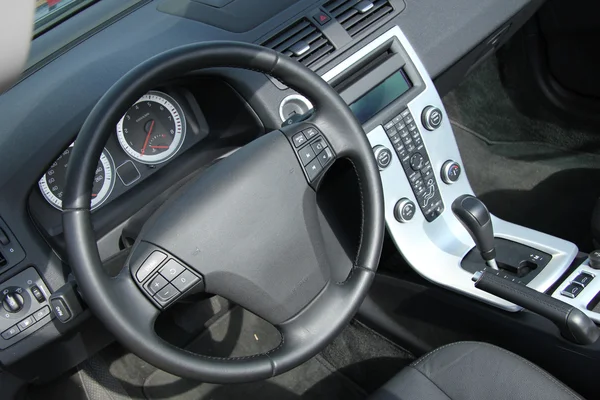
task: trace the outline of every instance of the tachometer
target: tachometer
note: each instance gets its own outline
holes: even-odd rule
[[[73,147],[71,144],[51,166],[38,183],[39,187],[44,198],[55,208],[62,210],[62,198],[64,193],[68,163]],[[109,196],[114,186],[114,168],[112,158],[108,151],[105,148],[102,153],[95,173],[92,191],[91,209],[93,210],[100,206]]]
[[[178,103],[171,97],[161,92],[151,91],[138,100],[127,112],[117,124],[117,135],[119,143],[127,154],[138,161],[148,164],[156,164],[166,161],[175,155],[181,147],[185,138],[186,126],[184,115]]]

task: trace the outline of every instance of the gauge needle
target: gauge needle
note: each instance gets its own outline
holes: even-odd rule
[[[151,146],[153,145],[149,146],[154,149],[167,149],[170,147],[168,146]]]
[[[147,134],[143,147],[141,151],[141,154],[144,155],[154,126],[155,122],[153,119],[152,121]]]

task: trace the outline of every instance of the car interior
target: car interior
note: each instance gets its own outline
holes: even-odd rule
[[[599,2],[589,0],[41,0],[25,2],[2,1],[0,55],[0,398],[21,400],[364,399],[389,400],[442,399],[600,399],[596,380],[600,367],[600,229],[600,85],[596,60]]]

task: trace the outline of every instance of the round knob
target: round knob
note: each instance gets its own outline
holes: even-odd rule
[[[438,128],[442,124],[443,115],[440,109],[436,107],[432,106],[428,106],[423,110],[422,115],[422,124],[427,130],[432,131]]]
[[[387,168],[390,164],[392,160],[392,154],[390,150],[384,146],[378,145],[373,148],[375,158],[378,165],[381,170]]]
[[[592,268],[596,269],[600,269],[600,250],[593,250],[589,255],[589,266]]]
[[[416,171],[420,170],[423,167],[424,163],[424,158],[421,153],[416,153],[411,157],[410,161],[410,165],[413,170]]]
[[[462,170],[461,165],[456,162],[452,160],[448,160],[443,164],[441,173],[441,177],[444,182],[449,185],[455,183],[459,178],[461,174]]]
[[[410,222],[414,216],[416,211],[416,207],[414,203],[410,200],[406,198],[401,198],[396,204],[394,208],[394,215],[397,220],[402,223]]]
[[[23,297],[19,294],[15,292],[10,292],[5,295],[2,301],[2,304],[5,310],[10,313],[16,313],[20,311],[23,307],[24,301]]]

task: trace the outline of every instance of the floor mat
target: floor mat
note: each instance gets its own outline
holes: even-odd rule
[[[545,144],[529,142],[492,142],[475,132],[453,121],[454,131],[469,180],[475,193],[488,207],[492,213],[505,220],[553,235],[573,242],[583,251],[593,251],[590,223],[592,212],[600,193],[600,155],[570,151]]]
[[[447,112],[453,121],[467,128],[492,141],[535,142],[544,143],[563,148],[583,152],[600,153],[600,136],[598,131],[589,131],[574,129],[568,126],[561,126],[557,123],[531,118],[520,113],[512,103],[507,93],[503,88],[496,58],[492,56],[472,73],[454,90],[444,97],[443,101]]]

